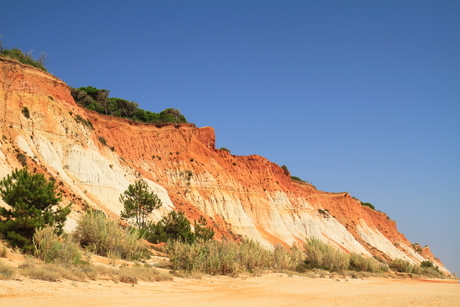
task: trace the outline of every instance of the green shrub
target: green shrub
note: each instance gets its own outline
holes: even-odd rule
[[[180,211],[180,212],[171,211],[157,223],[149,223],[143,228],[141,228],[141,234],[148,241],[153,243],[166,242],[170,240],[183,242],[190,244],[194,242],[198,239],[209,240],[215,235],[211,227],[206,227],[206,219],[201,216],[199,221],[195,223],[195,232],[192,231],[192,226],[186,217],[184,212]]]
[[[420,265],[423,268],[434,268],[434,265],[431,261],[427,260],[426,261],[422,261]]]
[[[79,220],[76,231],[76,235],[81,245],[88,248],[93,252],[102,256],[109,256],[112,258],[120,258],[129,260],[136,259],[146,256],[146,249],[138,240],[138,232],[134,229],[124,229],[114,221],[108,219],[101,211],[87,211],[87,213]]]
[[[182,123],[187,123],[185,116],[181,114],[180,110],[172,108],[168,108],[158,113],[148,111],[138,108],[138,103],[119,98],[115,98],[109,97],[110,91],[105,89],[98,89],[92,86],[86,86],[88,87],[71,88],[71,94],[77,104],[81,105],[84,107],[102,114],[119,117],[127,118],[136,121],[145,123],[160,124],[173,123],[177,124]]]
[[[225,151],[229,153],[230,153],[232,152],[228,149],[224,147],[220,147],[220,150]]]

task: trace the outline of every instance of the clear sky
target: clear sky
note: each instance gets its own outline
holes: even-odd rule
[[[91,86],[111,90],[111,96],[138,102],[141,108],[155,112],[171,107],[180,109],[189,121],[199,126],[211,126],[215,129],[218,147],[226,147],[237,155],[259,154],[280,165],[287,165],[292,174],[312,182],[318,189],[331,192],[345,191],[387,213],[411,242],[429,246],[451,271],[460,274],[460,105],[460,1],[237,1],[140,1],[18,1],[0,2],[0,33],[7,48],[17,47],[25,51],[33,50],[37,58],[42,50],[49,55],[47,66],[49,71],[74,87]]]

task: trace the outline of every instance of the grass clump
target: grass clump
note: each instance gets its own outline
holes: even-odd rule
[[[138,232],[134,229],[124,229],[114,221],[107,219],[105,215],[99,211],[88,211],[79,221],[76,232],[76,236],[82,246],[86,247],[91,251],[99,255],[117,259],[119,258],[129,260],[135,260],[147,256],[147,251],[144,245],[139,242],[138,237]]]
[[[405,273],[412,273],[414,269],[414,265],[407,261],[402,259],[396,259],[390,264],[390,268],[396,271],[396,272]]]
[[[362,271],[375,273],[376,272],[382,272],[388,271],[388,266],[379,262],[373,258],[368,258],[362,256],[362,255],[355,253],[353,253],[349,255],[350,259],[350,263],[349,268],[353,270],[357,270]]]
[[[315,267],[319,268],[323,268],[327,270],[337,271],[341,271],[347,269],[350,263],[350,258],[346,254],[342,252],[330,245],[324,243],[320,240],[316,238],[309,238],[305,244],[306,260],[307,264],[311,264]]]
[[[258,243],[250,240],[246,240],[242,242],[231,242],[224,240],[222,242],[199,240],[191,244],[175,241],[169,241],[165,250],[169,255],[173,270],[184,270],[188,272],[202,272],[207,274],[220,275],[235,275],[245,271],[250,272],[267,269],[288,270],[294,270],[301,258],[301,252],[295,247],[292,252],[279,245],[275,246],[273,250],[268,250],[264,248]]]
[[[78,243],[74,242],[69,236],[65,236],[62,238],[56,235],[54,229],[48,226],[35,232],[33,239],[35,248],[35,256],[47,263],[52,262],[59,262],[69,264],[76,264],[80,263],[82,256]]]
[[[118,273],[119,279],[120,281],[130,283],[137,283],[137,280],[150,281],[159,281],[172,280],[173,278],[171,274],[164,272],[162,272],[150,266],[146,265],[143,266],[137,265],[130,267],[126,266],[122,267]]]

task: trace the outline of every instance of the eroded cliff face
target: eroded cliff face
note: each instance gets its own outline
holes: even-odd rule
[[[157,220],[169,210],[183,210],[191,221],[205,216],[219,238],[225,237],[230,239],[253,238],[268,247],[275,243],[288,244],[305,241],[305,237],[317,237],[347,252],[354,252],[387,260],[401,258],[417,263],[429,259],[447,271],[428,249],[418,250],[397,230],[396,224],[383,213],[364,206],[346,193],[330,193],[319,191],[312,185],[291,180],[279,166],[260,156],[236,156],[215,148],[215,134],[211,127],[198,128],[191,124],[157,126],[131,122],[123,119],[101,115],[78,106],[74,101],[66,84],[48,73],[7,59],[0,59],[0,118],[2,137],[0,141],[0,177],[4,176],[25,162],[28,167],[55,179],[67,202],[73,201],[73,211],[67,227],[71,231],[79,215],[89,206],[105,211],[113,218],[118,218],[122,206],[118,197],[135,179],[144,178],[163,201],[163,207],[152,214],[152,219]],[[23,112],[25,106],[31,115],[27,118]]]

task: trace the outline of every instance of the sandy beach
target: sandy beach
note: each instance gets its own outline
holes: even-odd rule
[[[135,285],[111,281],[72,282],[74,281],[50,282],[28,279],[0,281],[0,306],[18,307],[33,306],[169,306],[460,306],[460,283],[452,280],[442,281],[405,280],[376,278],[341,280],[308,278],[278,273],[271,273],[258,277],[244,277],[206,276],[199,280],[178,278],[167,282],[141,282]]]

